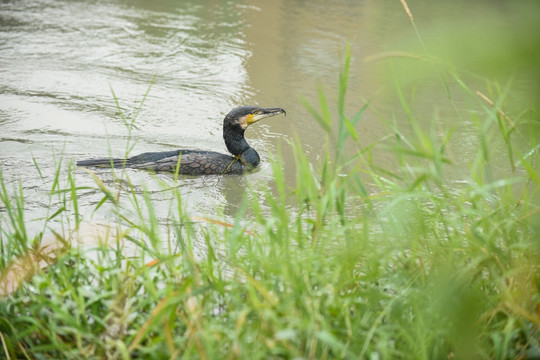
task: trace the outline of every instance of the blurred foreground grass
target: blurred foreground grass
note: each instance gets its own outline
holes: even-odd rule
[[[476,107],[467,119],[460,108],[458,117],[471,126],[474,144],[467,160],[457,157],[448,149],[462,146],[451,125],[434,130],[410,110],[413,105],[398,75],[391,80],[408,118],[404,126],[385,118],[389,135],[374,144],[361,144],[355,127],[371,106],[367,104],[350,117],[344,107],[350,60],[347,52],[340,83],[336,118],[331,116],[325,94],[321,89],[319,109],[304,103],[317,122],[328,132],[328,145],[319,164],[309,164],[299,144],[293,144],[297,172],[296,187],[287,188],[279,158],[272,163],[275,191],[268,190],[264,199],[246,197],[234,224],[225,224],[216,219],[194,219],[184,212],[179,191],[173,188],[168,225],[158,223],[149,194],[132,190],[127,173],[117,171],[117,183],[106,185],[94,174],[97,192],[103,193],[103,200],[94,206],[97,213],[110,203],[116,217],[99,229],[79,221],[78,196],[89,189],[77,187],[74,169],[63,171],[60,163],[50,190],[51,203],[58,204],[43,221],[43,234],[29,234],[25,226],[24,193],[21,187],[8,189],[0,172],[0,264],[4,291],[13,293],[0,299],[0,352],[5,358],[142,359],[189,358],[213,359],[256,358],[485,359],[540,357],[540,232],[538,115],[532,102],[514,117],[506,112],[512,88],[493,86],[488,94],[467,85],[453,68],[438,67],[443,86],[452,85]],[[386,167],[374,161],[373,153],[382,151],[392,156],[394,165]],[[89,236],[95,239],[92,246],[77,246],[77,240]],[[398,60],[389,55],[388,64],[399,74]],[[455,174],[464,168],[462,161],[468,161],[470,172]],[[500,170],[501,155],[509,165]],[[203,256],[196,244],[205,244]],[[85,227],[93,228],[90,234],[82,234]],[[46,235],[55,229],[52,239]]]

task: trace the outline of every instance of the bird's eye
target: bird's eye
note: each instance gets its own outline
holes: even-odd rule
[[[257,109],[255,111],[254,109],[251,113],[252,115],[256,115],[261,111]]]

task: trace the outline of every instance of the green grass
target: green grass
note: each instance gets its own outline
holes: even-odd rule
[[[94,174],[95,190],[104,195],[93,211],[100,212],[109,204],[115,216],[110,234],[112,245],[70,246],[66,235],[81,226],[78,197],[89,188],[78,187],[73,168],[62,169],[60,160],[50,194],[56,207],[43,220],[43,233],[30,235],[25,227],[23,186],[8,189],[0,172],[0,257],[3,278],[21,258],[34,264],[38,258],[50,264],[42,270],[34,269],[14,294],[0,299],[0,355],[12,359],[99,359],[103,358],[136,359],[198,358],[203,359],[266,359],[270,358],[345,359],[500,359],[532,357],[540,352],[540,264],[539,143],[534,131],[539,119],[524,113],[514,124],[507,121],[501,105],[509,100],[508,91],[494,91],[493,107],[477,96],[452,72],[446,74],[481,111],[470,114],[478,149],[470,158],[468,174],[454,174],[465,166],[448,152],[455,140],[453,127],[436,132],[425,128],[414,115],[404,90],[397,79],[394,86],[409,120],[402,128],[387,118],[388,136],[373,144],[361,144],[355,125],[362,119],[370,105],[363,106],[349,118],[345,106],[350,57],[347,50],[340,80],[336,119],[331,116],[323,89],[319,90],[319,109],[302,100],[309,111],[327,133],[329,144],[319,165],[310,163],[300,145],[295,143],[296,186],[288,188],[280,159],[273,161],[273,190],[266,191],[263,198],[246,196],[232,227],[221,224],[195,223],[184,210],[178,188],[172,188],[168,225],[159,224],[149,192],[133,190],[126,172],[116,171],[117,181],[106,185]],[[65,244],[51,255],[40,248],[40,242],[54,220],[67,230],[55,235]],[[381,151],[393,157],[393,166],[383,166],[374,160]],[[500,161],[492,154],[505,154],[510,171],[497,171]],[[205,243],[205,256],[198,255],[196,244]],[[132,254],[125,253],[125,244],[130,244]]]

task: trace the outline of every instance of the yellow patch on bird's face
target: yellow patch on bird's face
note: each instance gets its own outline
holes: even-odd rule
[[[247,123],[247,125],[251,125],[251,124],[256,122],[260,120],[266,116],[260,116],[260,110],[253,110],[255,111],[251,114],[248,114]]]
[[[250,125],[255,122],[257,121],[254,118],[255,114],[249,114],[247,120],[247,124]]]

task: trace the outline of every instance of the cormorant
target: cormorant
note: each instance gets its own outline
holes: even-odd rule
[[[253,106],[242,106],[234,109],[225,116],[223,123],[223,136],[227,149],[233,156],[210,151],[188,150],[177,150],[161,152],[148,152],[125,159],[117,158],[101,158],[78,161],[76,165],[86,167],[101,167],[128,168],[150,170],[157,172],[169,172],[190,175],[233,174],[240,174],[254,169],[261,162],[258,154],[247,142],[244,137],[244,132],[248,126],[262,119],[280,114],[287,114],[283,108],[264,108]]]

